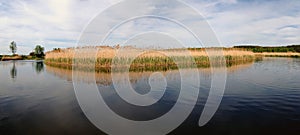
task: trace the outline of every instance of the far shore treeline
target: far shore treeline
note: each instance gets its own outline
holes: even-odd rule
[[[36,45],[32,52],[31,52],[27,55],[21,54],[23,55],[18,55],[17,52],[17,43],[15,41],[11,41],[13,42],[10,42],[9,48],[12,54],[13,55],[0,55],[0,61],[17,60],[43,60],[45,56],[44,50],[46,49],[40,45]]]
[[[234,48],[239,48],[249,50],[249,51],[253,51],[254,53],[267,52],[298,52],[299,54],[300,50],[300,45],[290,45],[286,46],[270,47],[255,46],[251,45],[242,45],[238,46],[234,46]]]

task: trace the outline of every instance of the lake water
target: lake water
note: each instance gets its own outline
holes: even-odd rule
[[[198,127],[198,121],[209,91],[211,75],[208,69],[200,69],[201,85],[199,97],[196,106],[185,122],[169,134],[276,134],[300,134],[300,59],[294,58],[263,58],[263,61],[258,61],[244,65],[235,66],[228,68],[226,89],[220,107],[208,124],[202,127]],[[75,96],[72,81],[72,71],[48,66],[42,62],[34,61],[8,61],[6,62],[0,62],[0,134],[6,135],[15,134],[105,134],[95,127],[86,117],[79,106]],[[153,119],[162,115],[169,110],[176,101],[176,96],[180,82],[177,71],[162,72],[167,78],[168,90],[166,94],[166,99],[158,102],[162,105],[145,110],[131,106],[119,100],[117,95],[113,90],[113,86],[110,74],[104,73],[96,73],[96,81],[99,88],[105,90],[103,97],[114,111],[118,114],[129,119],[140,120],[146,120]],[[143,73],[130,73],[130,81],[137,92],[142,94],[147,92],[151,86],[147,83],[151,72],[145,72]],[[91,73],[82,72],[81,78],[84,83],[91,83]],[[188,105],[190,101],[186,98],[185,102]]]

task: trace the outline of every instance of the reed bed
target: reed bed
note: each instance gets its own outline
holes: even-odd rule
[[[181,49],[143,50],[135,48],[120,48],[120,49],[108,47],[99,47],[95,48],[84,48],[78,52],[77,51],[78,55],[74,55],[76,50],[73,48],[52,51],[46,53],[45,63],[49,65],[67,68],[71,68],[75,59],[78,68],[86,70],[95,68],[88,67],[94,64],[96,71],[103,72],[111,72],[111,70],[123,71],[128,68],[131,71],[149,71],[166,70],[182,68],[187,68],[196,67],[201,68],[210,67],[211,62],[221,63],[223,57],[225,58],[227,66],[249,63],[254,61],[255,59],[254,53],[247,51],[236,49],[228,49],[223,51],[223,54],[221,54],[213,48],[204,50],[205,49],[187,49],[189,50]]]

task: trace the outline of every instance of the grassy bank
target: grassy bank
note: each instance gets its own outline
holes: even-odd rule
[[[75,50],[71,48],[67,49],[57,50],[46,53],[45,63],[49,65],[64,68],[71,69],[74,59],[79,63],[78,67],[82,68],[84,71],[89,69],[88,65],[91,63],[95,63],[95,67],[96,71],[101,72],[111,72],[111,66],[114,65],[118,70],[122,70],[127,68],[131,71],[147,71],[168,70],[182,68],[195,67],[202,68],[209,67],[211,63],[208,56],[206,51],[203,49],[194,49],[185,50],[179,49],[157,50],[148,50],[143,53],[141,53],[141,50],[134,48],[127,48],[124,53],[116,57],[114,56],[118,53],[116,48],[104,47],[99,47],[96,58],[91,56],[89,58],[89,52],[83,53],[79,56],[83,57],[74,58],[74,54]],[[236,49],[229,49],[224,51],[224,55],[226,60],[226,65],[229,66],[248,63],[254,61],[255,57],[253,52],[248,51],[244,51]],[[215,54],[213,48],[208,52],[212,52],[213,56],[211,61],[218,63],[222,60],[221,54]],[[135,57],[135,54],[141,54],[137,56],[139,57]]]
[[[294,52],[284,52],[286,53],[280,52],[264,52],[262,53],[255,53],[256,56],[272,57],[289,57],[300,58],[300,53]]]
[[[0,61],[4,61],[15,60],[42,60],[45,58],[41,57],[40,58],[38,57],[26,55],[13,55],[15,56],[9,55],[0,55]]]
[[[22,60],[23,59],[22,56],[16,55],[10,56],[12,55],[5,55],[0,57],[2,58],[0,59],[1,61],[14,60]]]

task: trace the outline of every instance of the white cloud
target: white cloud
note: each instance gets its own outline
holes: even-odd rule
[[[5,0],[0,2],[0,54],[6,54],[10,53],[7,49],[10,41],[15,40],[20,48],[19,53],[28,54],[36,44],[41,44],[45,46],[46,50],[51,50],[55,47],[68,47],[75,46],[81,32],[90,21],[94,17],[99,13],[111,5],[119,2],[122,0],[47,0],[43,1],[33,0],[29,1],[15,0]],[[188,4],[196,8],[200,13],[206,17],[223,45],[230,46],[240,44],[255,44],[272,45],[299,44],[300,40],[300,10],[298,9],[300,2],[296,1],[285,1],[265,2],[226,0],[206,0],[202,1],[192,0],[183,0]],[[159,26],[156,22],[147,21],[129,24],[121,28],[116,37],[123,38],[137,27],[141,28],[143,33],[148,28],[147,25],[152,25]],[[119,9],[119,10],[102,19],[108,21],[113,21],[120,15],[124,15],[128,14],[126,10]],[[175,27],[158,27],[162,30],[169,31],[178,35],[187,36]],[[179,8],[167,13],[182,17],[182,18],[190,16],[185,14],[185,10]],[[156,11],[161,7],[150,7],[144,11],[150,13]],[[287,27],[291,25],[296,27]]]
[[[206,10],[206,13],[204,15],[215,31],[220,40],[221,43],[226,46],[229,46],[241,44],[248,44],[271,45],[277,45],[300,44],[300,38],[296,38],[294,37],[300,34],[300,27],[293,28],[293,33],[284,33],[278,29],[289,25],[293,25],[300,26],[300,10],[297,10],[300,4],[300,2],[292,1],[288,2],[284,1],[268,2],[261,2],[235,2],[225,5],[220,5],[220,3],[212,2],[211,6],[204,6],[200,4],[192,4],[198,8],[196,9]],[[288,34],[293,37],[287,38]],[[195,1],[190,1],[191,4]],[[280,8],[277,6],[280,5]]]

